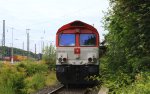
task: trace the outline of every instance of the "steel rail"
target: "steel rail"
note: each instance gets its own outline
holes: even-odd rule
[[[46,94],[55,94],[55,92],[56,92],[63,88],[65,86],[63,85],[55,89],[48,93]]]

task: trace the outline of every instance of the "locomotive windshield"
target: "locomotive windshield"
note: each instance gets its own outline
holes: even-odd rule
[[[59,37],[59,46],[75,46],[75,34],[60,34]]]
[[[80,34],[80,46],[96,46],[96,35],[94,34]]]

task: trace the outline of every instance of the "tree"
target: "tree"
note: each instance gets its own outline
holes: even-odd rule
[[[48,64],[50,69],[53,69],[55,67],[56,57],[56,51],[54,46],[52,45],[45,47],[42,59],[44,60],[46,64]]]
[[[105,17],[105,26],[106,28],[109,32],[106,38],[107,41],[109,45],[108,47],[108,51],[107,56],[108,54],[108,59],[110,67],[111,68],[114,70],[120,69],[125,71],[126,72],[132,72],[134,68],[133,68],[136,62],[141,59],[145,57],[149,57],[150,55],[150,31],[150,11],[150,1],[148,0],[110,0],[110,4],[112,9],[107,13],[107,17]]]

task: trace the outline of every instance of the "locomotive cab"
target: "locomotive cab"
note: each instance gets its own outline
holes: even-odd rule
[[[98,62],[99,56],[99,35],[96,29],[92,26],[80,21],[75,21],[61,27],[58,31],[56,35],[56,53],[57,57],[56,64],[56,74],[57,78],[61,83],[66,84],[93,84],[97,82],[92,80],[87,79],[91,76],[98,75],[99,73],[99,60]]]

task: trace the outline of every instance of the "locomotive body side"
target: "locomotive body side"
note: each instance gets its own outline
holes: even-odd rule
[[[56,64],[56,74],[57,78],[61,83],[66,84],[93,84],[97,82],[92,80],[87,80],[89,76],[99,75],[99,35],[96,29],[93,27],[87,24],[80,21],[75,21],[73,22],[68,24],[64,26],[59,29],[56,35],[56,53],[57,57]],[[76,26],[72,26],[72,24],[74,25]]]

